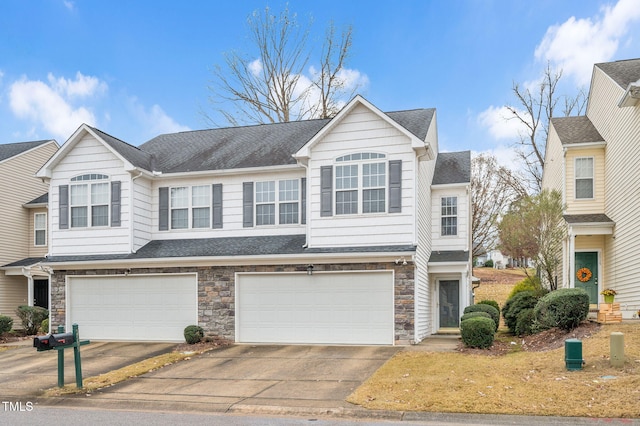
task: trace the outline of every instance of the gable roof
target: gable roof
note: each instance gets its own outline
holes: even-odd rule
[[[557,133],[563,145],[585,143],[604,142],[604,138],[599,133],[591,121],[587,116],[576,116],[572,117],[566,117],[552,118],[551,122]]]
[[[640,80],[640,58],[623,60],[605,63],[594,64],[606,74],[612,78],[621,88],[626,90],[631,83],[634,83]]]
[[[439,153],[437,157],[435,169],[432,184],[435,185],[464,183],[470,183],[471,179],[471,166],[470,151],[457,152]]]
[[[94,127],[86,126],[92,130],[106,143],[114,150],[136,167],[139,167],[152,172],[154,168],[154,160],[153,155],[145,152],[140,149],[106,133]]]
[[[52,140],[42,140],[38,141],[25,142],[5,144],[0,145],[0,162],[16,156],[29,150],[37,147],[44,144],[54,141]]]

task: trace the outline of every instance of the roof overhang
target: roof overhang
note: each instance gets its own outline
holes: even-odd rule
[[[612,235],[616,223],[604,214],[584,214],[582,215],[564,215],[563,217],[567,225],[569,234],[574,236],[579,235]]]
[[[606,141],[598,141],[594,142],[586,142],[576,143],[562,144],[562,147],[565,152],[568,150],[576,149],[595,148],[602,148],[606,147]]]
[[[640,98],[640,80],[630,83],[627,88],[625,92],[618,103],[618,107],[631,107],[637,105]]]

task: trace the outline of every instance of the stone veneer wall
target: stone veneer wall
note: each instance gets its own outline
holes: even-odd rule
[[[161,268],[134,268],[126,271],[132,274],[150,274],[198,272],[198,320],[209,338],[234,341],[235,335],[235,272],[285,272],[306,271],[306,265],[261,265],[259,266],[228,266]],[[414,343],[414,321],[415,317],[414,306],[414,265],[397,265],[393,263],[360,263],[358,264],[333,264],[329,265],[315,264],[314,273],[325,271],[384,270],[395,270],[395,343],[403,345]],[[65,300],[65,278],[69,275],[99,276],[104,275],[124,275],[125,269],[101,269],[99,270],[56,270],[51,279],[51,323],[53,327],[59,324],[65,324],[66,309]]]

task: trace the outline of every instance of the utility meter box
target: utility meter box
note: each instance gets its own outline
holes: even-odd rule
[[[581,370],[584,364],[584,361],[582,355],[582,341],[578,339],[566,339],[565,342],[565,357],[566,369],[571,371],[574,370]]]

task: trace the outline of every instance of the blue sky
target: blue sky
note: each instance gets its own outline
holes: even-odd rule
[[[314,2],[290,0],[288,8],[304,22],[313,17],[310,47],[319,49],[327,23],[332,19],[338,28],[351,23],[355,33],[348,68],[365,84],[358,92],[383,111],[436,107],[441,150],[492,151],[505,162],[512,142],[517,139],[517,128],[502,118],[500,108],[515,101],[511,92],[512,83],[534,84],[548,61],[564,70],[562,93],[573,94],[578,86],[588,87],[593,63],[640,57],[640,11],[635,0],[517,0],[387,1],[329,0]],[[277,1],[193,1],[5,0],[0,3],[0,143],[56,138],[61,145],[83,121],[136,146],[159,134],[210,127],[202,117],[202,111],[210,111],[208,101],[212,65],[223,63],[223,53],[234,49],[251,53],[247,38],[246,18],[254,11],[268,6],[279,12],[286,3]]]

